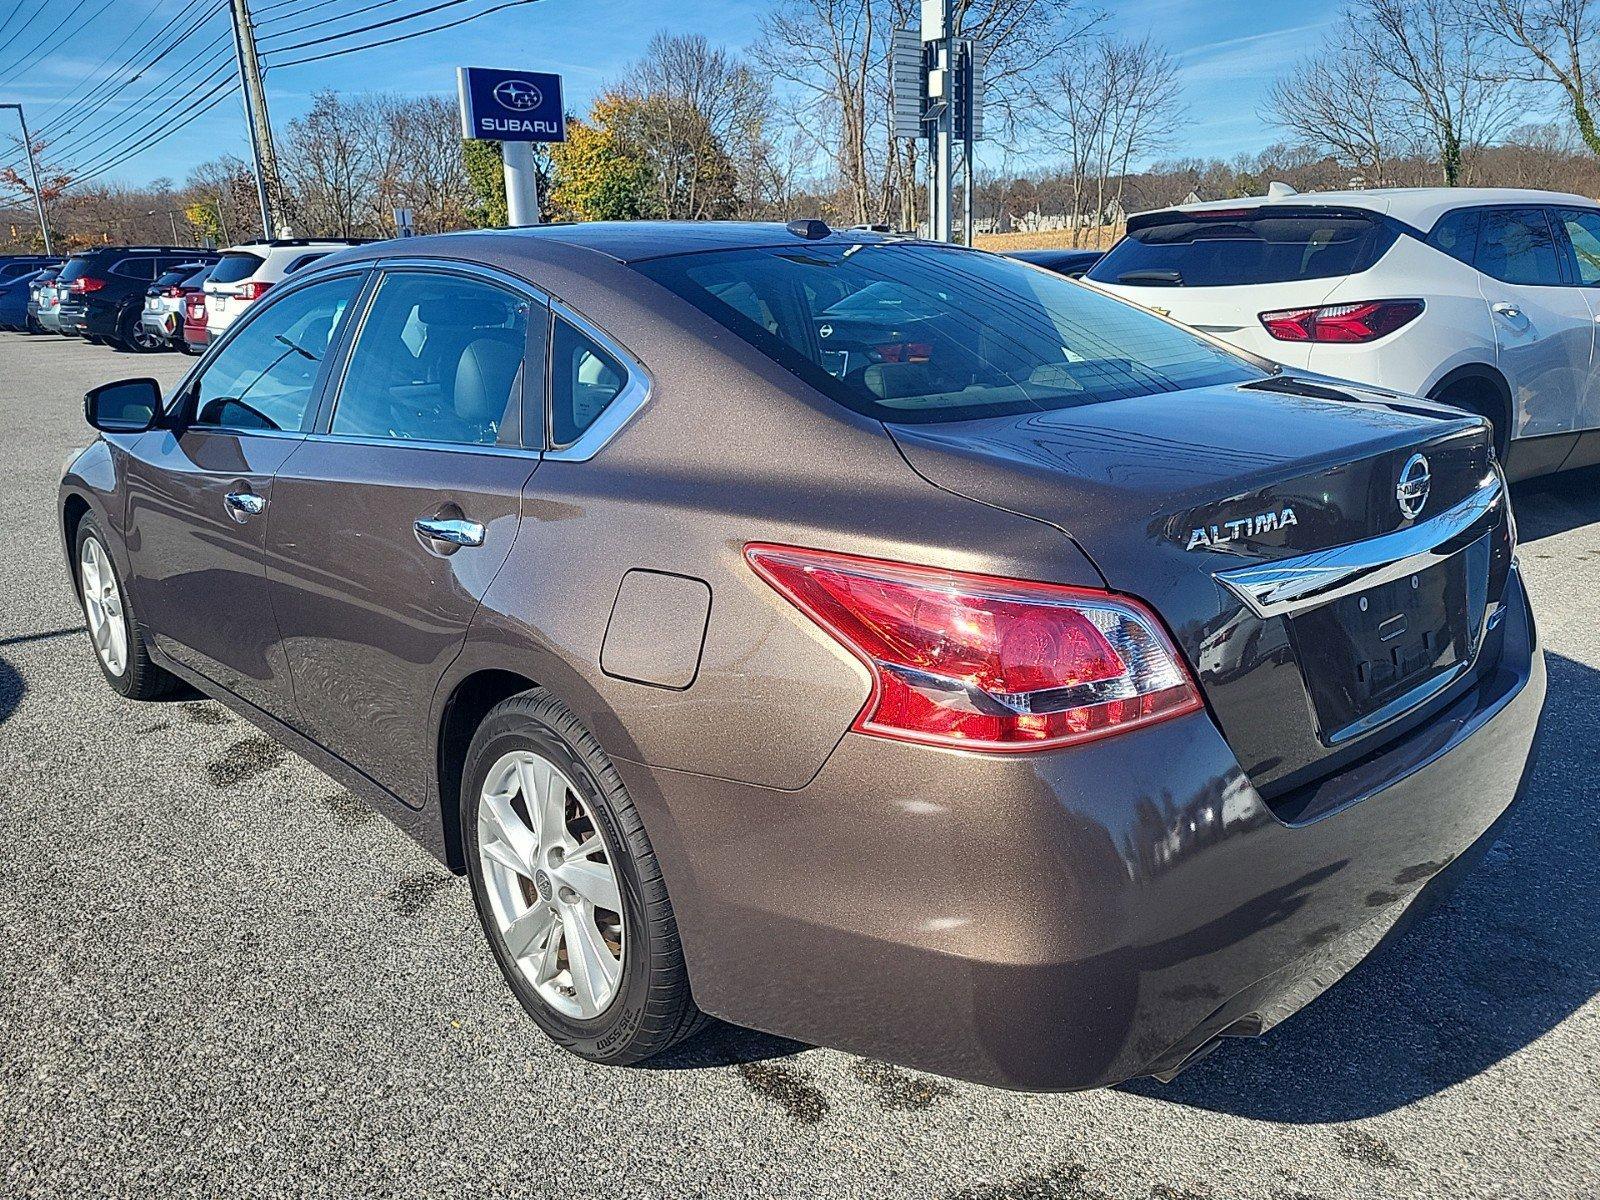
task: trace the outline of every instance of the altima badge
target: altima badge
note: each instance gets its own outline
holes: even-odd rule
[[[1396,486],[1396,498],[1402,514],[1408,519],[1415,519],[1422,511],[1428,498],[1431,486],[1431,474],[1428,461],[1422,453],[1415,453],[1407,460]]]
[[[1218,547],[1227,543],[1260,536],[1261,534],[1298,525],[1298,521],[1293,508],[1285,505],[1281,510],[1266,512],[1194,529],[1190,533],[1186,549]]]

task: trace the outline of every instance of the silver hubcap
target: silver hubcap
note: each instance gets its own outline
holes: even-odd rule
[[[127,630],[120,591],[106,553],[96,538],[90,537],[84,540],[80,558],[80,579],[92,641],[103,664],[114,676],[121,676],[127,666]]]
[[[478,850],[493,915],[503,944],[540,997],[560,1013],[585,1020],[600,1015],[616,995],[621,980],[624,952],[622,902],[615,871],[589,807],[563,770],[534,751],[516,750],[501,757],[488,772],[479,801]]]

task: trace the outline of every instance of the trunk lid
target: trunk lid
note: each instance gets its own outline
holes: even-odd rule
[[[1263,791],[1285,790],[1351,759],[1384,730],[1392,732],[1434,696],[1424,686],[1468,672],[1510,562],[1502,504],[1456,533],[1448,554],[1401,575],[1370,562],[1365,585],[1279,607],[1245,598],[1273,569],[1300,578],[1370,547],[1395,556],[1421,548],[1432,519],[1499,491],[1485,424],[1418,401],[1358,402],[1358,394],[1321,383],[1282,379],[1144,396],[1028,415],[943,424],[889,426],[912,468],[939,487],[1059,526],[1083,548],[1112,588],[1146,601],[1165,619],[1241,763]],[[1427,458],[1428,494],[1415,516],[1407,516],[1398,498],[1403,476],[1418,453]]]

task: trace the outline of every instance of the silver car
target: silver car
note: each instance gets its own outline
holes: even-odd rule
[[[141,328],[167,346],[175,345],[182,340],[185,304],[187,296],[199,290],[215,265],[215,261],[196,261],[180,265],[160,275],[146,291],[140,318]]]

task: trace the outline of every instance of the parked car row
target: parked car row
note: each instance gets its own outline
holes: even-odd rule
[[[357,239],[320,238],[255,241],[220,251],[168,246],[103,246],[77,252],[65,260],[0,259],[0,328],[66,335],[135,352],[174,349],[195,354],[275,284],[294,271],[337,249],[359,243]]]

